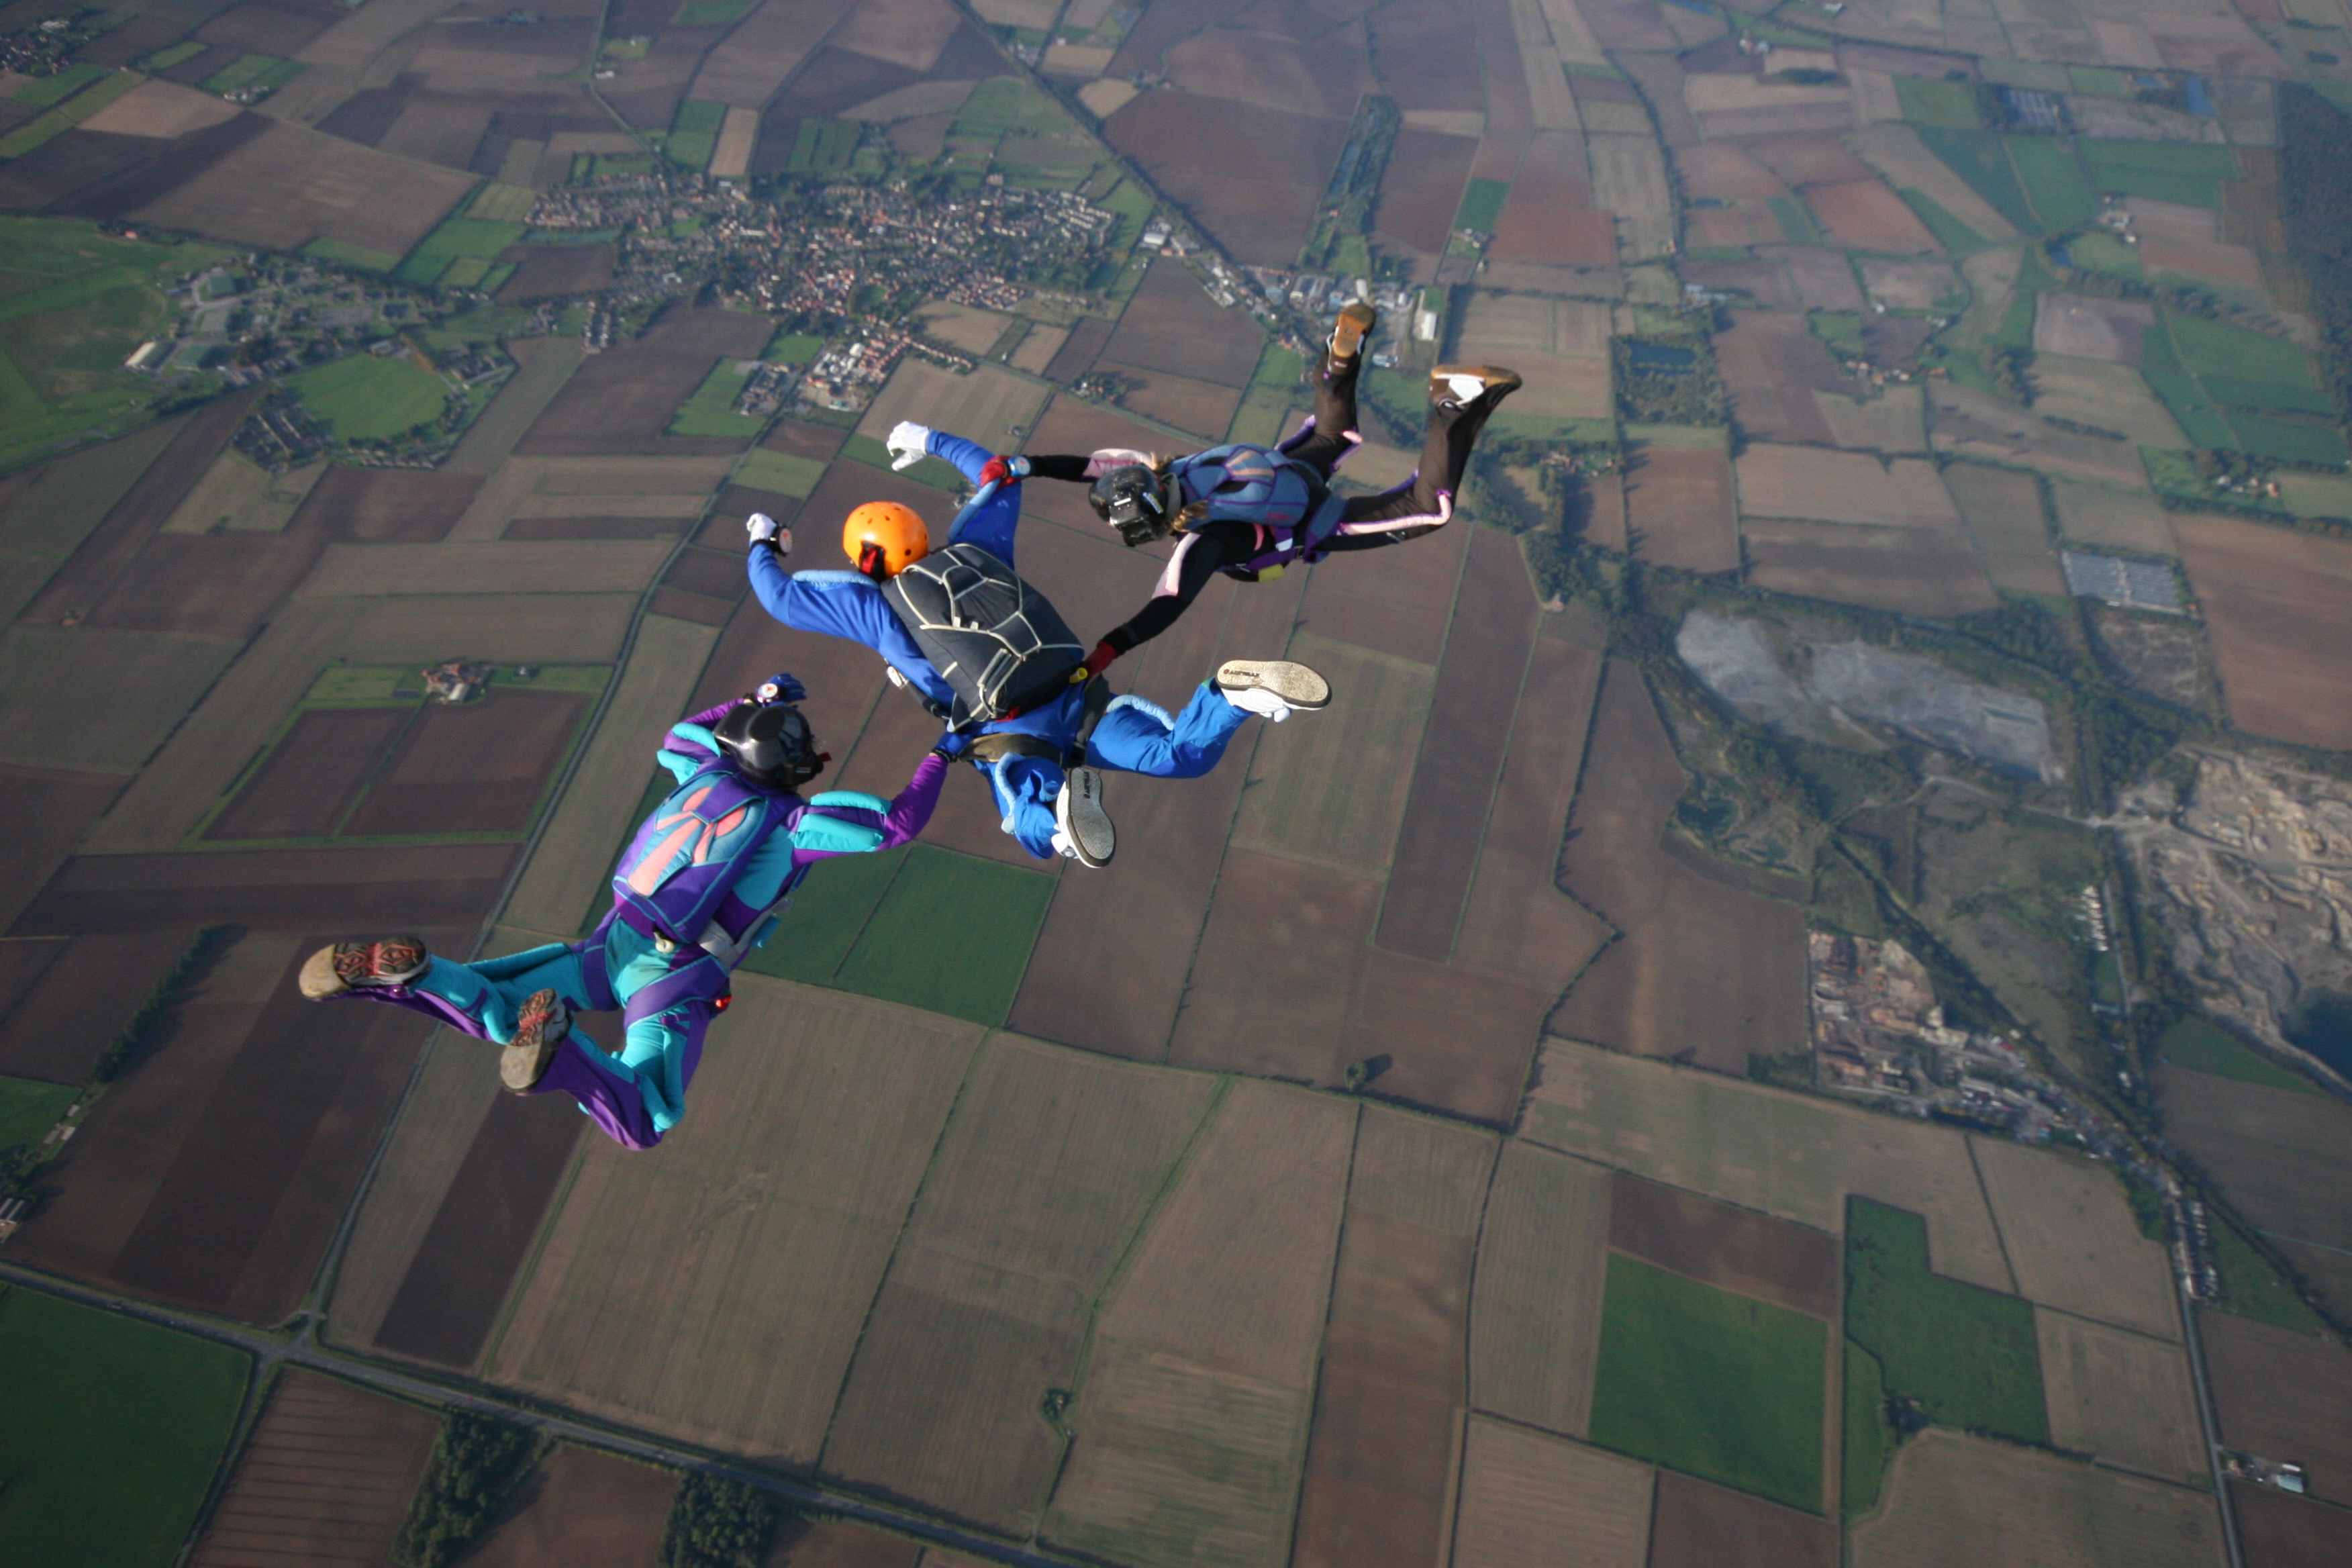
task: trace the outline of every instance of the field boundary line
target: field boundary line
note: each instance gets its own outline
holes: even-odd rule
[[[914,1224],[916,1215],[937,1171],[945,1143],[968,1095],[982,1056],[1002,1029],[985,1028],[968,1052],[954,1096],[943,1116],[917,1185],[910,1194],[888,1255],[879,1274],[848,1353],[843,1360],[840,1383],[829,1405],[826,1422],[810,1466],[821,1472],[846,1388],[884,1292]]]
[[[1433,677],[1431,713],[1434,712],[1436,682],[1442,680],[1445,654],[1450,649],[1463,584],[1468,574],[1472,551],[1475,542],[1474,528],[1470,541],[1462,548],[1456,574],[1449,591],[1447,621],[1444,638],[1431,664]],[[1372,911],[1367,947],[1375,947],[1394,868],[1392,849],[1390,868],[1381,879],[1381,902]],[[1433,726],[1424,721],[1422,734],[1410,764],[1410,775],[1417,777],[1421,763],[1428,753]],[[1408,782],[1406,812],[1411,811],[1411,785]],[[1467,905],[1469,888],[1465,884],[1463,905]],[[1487,805],[1490,816],[1493,799],[1491,790]],[[1483,846],[1485,824],[1482,818],[1480,840]],[[1457,911],[1455,933],[1458,937],[1460,915]],[[1498,788],[1501,770],[1498,765],[1496,776]],[[1523,687],[1525,673],[1524,665],[1519,676]],[[1517,702],[1514,699],[1514,723],[1516,727]],[[1449,942],[1448,963],[1453,944]]]
[[[551,1235],[564,1210],[586,1161],[591,1145],[586,1140],[575,1138],[562,1180],[550,1199],[544,1218],[534,1233],[530,1246],[514,1273],[490,1332],[474,1363],[486,1375],[496,1361],[523,1299],[528,1292]]]
[[[2009,1292],[2036,1307],[2040,1304],[2025,1295],[2007,1243],[1998,1207],[1991,1199],[1977,1153],[1977,1142],[1974,1136],[1963,1134],[1963,1139],[1980,1200],[1983,1204],[2011,1285]],[[1932,1252],[1929,1258],[1929,1271],[1935,1270]]]

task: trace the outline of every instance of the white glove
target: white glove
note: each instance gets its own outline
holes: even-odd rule
[[[930,428],[911,421],[901,421],[892,429],[885,443],[893,458],[893,471],[904,470],[927,456],[928,442],[932,434]]]
[[[746,526],[749,543],[755,545],[761,543],[770,543],[780,555],[789,554],[792,545],[790,531],[778,523],[772,517],[761,512],[754,512],[747,520]]]

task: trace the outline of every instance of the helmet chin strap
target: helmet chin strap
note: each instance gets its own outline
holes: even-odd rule
[[[868,540],[863,544],[856,563],[856,568],[860,574],[878,582],[887,577],[886,551],[879,543]]]

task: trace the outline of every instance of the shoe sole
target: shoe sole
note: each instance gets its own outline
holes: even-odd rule
[[[430,954],[420,938],[401,936],[373,942],[341,942],[320,950],[307,960],[297,981],[304,995],[312,1000],[324,999],[354,989],[401,986],[423,974],[430,965]],[[341,961],[353,954],[366,954],[371,948],[410,960],[405,968],[388,973],[372,972],[353,980],[341,973]]]
[[[1056,824],[1077,851],[1076,858],[1090,868],[1098,868],[1110,863],[1116,849],[1115,827],[1100,803],[1102,784],[1099,771],[1087,766],[1069,769],[1055,805]]]
[[[1222,689],[1229,690],[1264,689],[1270,691],[1290,708],[1310,712],[1328,707],[1331,694],[1328,680],[1308,667],[1289,661],[1232,660],[1221,665],[1214,681]]]
[[[352,988],[337,973],[334,964],[336,948],[331,945],[317,950],[305,963],[299,974],[298,983],[301,994],[308,999],[320,1000],[342,994]]]
[[[1377,313],[1371,306],[1353,301],[1340,309],[1338,321],[1328,347],[1332,356],[1342,360],[1354,357],[1377,324]]]
[[[1435,398],[1447,378],[1461,375],[1476,376],[1484,384],[1484,389],[1472,402],[1496,401],[1523,385],[1523,378],[1516,372],[1501,367],[1463,364],[1438,365],[1431,374],[1432,396]]]
[[[514,1036],[501,1052],[500,1077],[507,1089],[520,1093],[535,1087],[543,1078],[556,1052],[570,1031],[568,1010],[563,1007],[552,988],[533,994],[523,1005]]]

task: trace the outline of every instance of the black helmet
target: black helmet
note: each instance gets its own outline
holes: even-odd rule
[[[724,714],[714,731],[715,738],[750,781],[773,789],[793,790],[820,774],[830,754],[817,751],[812,729],[796,706],[782,702],[761,703],[746,698]]]
[[[1168,537],[1173,531],[1162,482],[1152,468],[1142,464],[1129,464],[1108,471],[1097,479],[1088,492],[1089,502],[1098,516],[1114,527],[1130,548]]]

